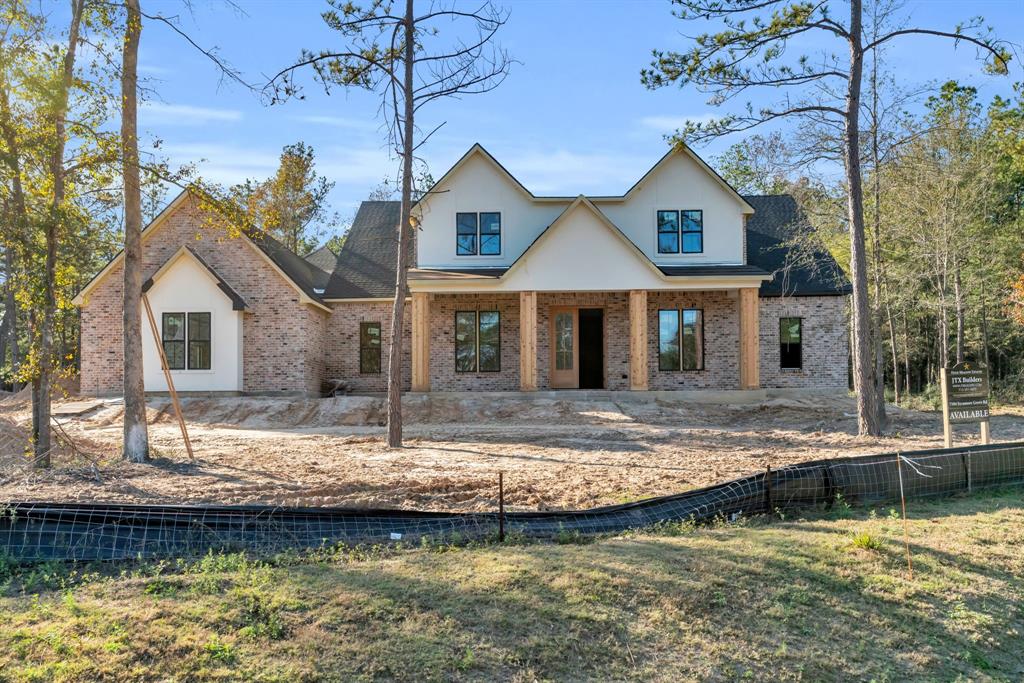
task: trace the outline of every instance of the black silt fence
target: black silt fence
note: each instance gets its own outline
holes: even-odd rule
[[[22,563],[56,560],[88,561],[185,557],[204,554],[210,550],[266,553],[320,548],[340,544],[415,541],[423,537],[452,540],[481,539],[497,535],[499,513],[453,513],[333,508],[289,508],[265,506],[233,506],[12,503],[0,508],[0,556]],[[1024,483],[1024,443],[994,445],[830,459],[798,464],[679,494],[581,511],[508,513],[504,517],[505,532],[530,537],[549,537],[564,533],[594,534],[619,532],[669,522],[688,521],[699,522],[832,502],[841,496],[847,502],[869,504],[898,500],[901,484],[907,498],[947,495],[959,492]]]

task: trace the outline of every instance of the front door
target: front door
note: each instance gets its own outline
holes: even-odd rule
[[[579,336],[578,313],[576,308],[563,307],[551,308],[550,318],[551,360],[551,388],[577,388],[579,384]]]

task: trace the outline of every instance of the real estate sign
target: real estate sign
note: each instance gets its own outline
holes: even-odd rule
[[[990,418],[989,405],[989,380],[987,368],[977,363],[966,361],[942,370],[942,392],[944,427],[947,447],[951,447],[951,425],[963,423],[982,423],[982,432],[983,442],[988,442],[988,422]]]

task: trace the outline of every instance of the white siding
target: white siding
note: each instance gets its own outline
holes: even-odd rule
[[[420,205],[422,210],[421,227],[417,235],[417,265],[426,268],[509,266],[570,203],[536,203],[478,152],[467,159],[461,168]],[[456,256],[456,212],[484,212],[497,211],[501,213],[502,227],[502,253],[498,256]]]
[[[743,264],[742,204],[702,167],[685,153],[678,153],[669,158],[623,203],[596,201],[597,207],[657,264]],[[656,212],[661,209],[681,210],[688,209],[699,209],[703,211],[704,250],[702,254],[657,254],[657,235]]]
[[[211,316],[211,370],[172,370],[172,377],[177,391],[242,391],[242,312],[232,310],[232,302],[217,286],[216,282],[207,270],[187,255],[183,255],[156,280],[148,295],[159,333],[163,312],[209,312]],[[159,357],[147,317],[143,311],[143,336],[144,385],[147,391],[167,391]]]

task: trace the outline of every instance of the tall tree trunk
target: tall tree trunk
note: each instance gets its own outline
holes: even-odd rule
[[[956,261],[954,267],[954,299],[956,326],[956,362],[959,363],[963,362],[965,358],[965,319],[964,300],[961,281],[961,270],[959,261]]]
[[[862,0],[851,0],[850,47],[850,69],[847,87],[844,136],[844,164],[848,189],[848,212],[851,246],[851,276],[853,283],[853,324],[854,344],[853,355],[854,385],[856,390],[859,434],[880,436],[883,426],[880,418],[884,413],[884,405],[880,407],[872,378],[872,363],[870,321],[870,303],[868,295],[862,182],[860,162],[859,133],[859,115],[863,62],[862,31]]]
[[[403,88],[404,112],[400,122],[402,127],[402,181],[400,223],[398,227],[398,248],[395,293],[391,322],[391,342],[389,350],[387,401],[388,429],[387,439],[389,448],[401,448],[403,441],[402,413],[401,409],[403,332],[411,222],[412,188],[414,144],[414,74],[415,18],[412,0],[406,0]]]
[[[911,384],[912,377],[911,372],[910,350],[909,339],[909,329],[907,312],[905,309],[903,312],[903,326],[902,324],[904,354],[905,384],[908,397],[912,394],[913,390]]]
[[[53,188],[52,204],[45,228],[45,252],[42,322],[39,332],[39,369],[34,387],[37,404],[33,414],[33,434],[35,462],[37,467],[49,467],[51,444],[51,394],[53,371],[53,332],[56,303],[55,280],[57,244],[64,226],[65,177],[64,166],[64,155],[66,143],[66,121],[70,91],[72,87],[77,45],[84,4],[84,0],[72,0],[71,7],[72,11],[67,50],[62,64],[62,80],[54,116],[54,146],[50,160]]]
[[[981,323],[983,354],[983,361],[987,369],[990,368],[989,343],[989,336],[987,314],[987,295],[984,276],[981,281],[981,292],[982,296],[981,307]]]
[[[19,389],[20,384],[17,378],[17,374],[20,368],[20,358],[17,303],[15,299],[15,267],[14,248],[13,244],[8,244],[5,250],[5,291],[6,339],[6,348],[5,353],[0,353],[0,363],[4,362],[5,357],[9,354],[12,377],[11,384],[14,391]]]
[[[139,160],[137,132],[137,75],[138,53],[141,30],[141,18],[139,0],[126,0],[127,14],[121,80],[122,100],[121,133],[123,176],[125,244],[123,267],[123,389],[124,393],[123,458],[131,462],[145,462],[148,458],[148,434],[146,418],[142,345],[142,247],[141,243],[142,217]]]
[[[874,292],[873,338],[874,342],[874,375],[877,406],[880,412],[878,418],[880,425],[884,425],[886,420],[885,412],[884,351],[882,327],[883,323],[883,302],[882,298],[883,272],[883,261],[881,231],[881,206],[879,130],[878,64],[879,54],[876,49],[873,53],[871,80],[871,153],[872,157],[873,245],[872,255],[873,259],[872,277]]]
[[[897,345],[894,316],[890,302],[886,300],[886,313],[893,373],[894,401],[895,405],[900,405],[901,401],[900,372]]]
[[[22,180],[22,169],[20,145],[11,114],[7,83],[3,81],[0,85],[0,129],[7,151],[6,157],[10,181],[10,198],[8,215],[11,221],[5,236],[7,240],[5,247],[5,310],[10,311],[11,316],[8,329],[8,334],[12,373],[16,376],[12,384],[16,392],[21,386],[16,377],[21,365],[20,341],[18,329],[17,306],[15,295],[17,272],[15,253],[17,243],[28,240],[28,217],[26,200]],[[0,356],[0,364],[4,357]]]

